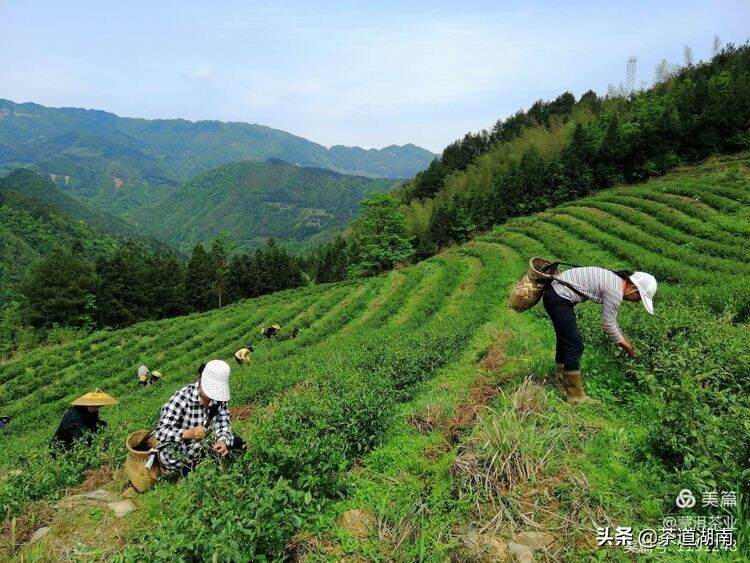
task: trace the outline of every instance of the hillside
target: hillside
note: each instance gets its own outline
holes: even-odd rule
[[[28,270],[38,259],[62,247],[69,248],[78,248],[86,256],[90,258],[110,252],[117,246],[118,240],[91,227],[80,220],[62,212],[60,208],[24,194],[6,188],[10,187],[0,179],[0,309],[12,295],[11,286],[21,281]]]
[[[396,190],[409,216],[411,234],[418,241],[421,255],[428,255],[447,244],[465,242],[473,233],[484,231],[511,218],[527,215],[620,184],[635,184],[663,174],[682,164],[694,164],[713,154],[730,154],[750,149],[750,43],[737,46],[729,45],[716,52],[710,60],[687,64],[662,75],[653,85],[635,90],[627,95],[599,96],[591,90],[578,97],[567,91],[550,101],[539,100],[526,109],[498,121],[489,129],[467,134],[446,147],[427,169]]]
[[[112,236],[127,238],[146,239],[145,235],[123,220],[108,213],[99,211],[81,202],[56,186],[51,180],[43,177],[31,170],[20,168],[5,176],[0,178],[0,192],[12,191],[37,200],[57,209],[59,213],[67,215],[74,219],[84,223],[91,228]]]
[[[747,492],[750,353],[748,346],[750,226],[750,154],[732,158],[715,159],[644,184],[608,190],[534,216],[514,219],[483,237],[386,276],[277,293],[199,315],[147,323],[32,352],[0,365],[0,411],[14,418],[0,434],[0,505],[7,516],[1,543],[24,559],[72,557],[175,560],[181,558],[231,560],[287,556],[303,560],[337,559],[462,561],[501,556],[522,530],[551,533],[551,543],[534,553],[541,560],[628,559],[622,547],[596,550],[596,526],[661,527],[681,489]],[[54,503],[65,491],[103,487],[116,497],[126,485],[117,469],[124,459],[123,441],[131,431],[152,426],[162,403],[192,376],[199,363],[213,357],[227,358],[250,338],[257,348],[249,367],[232,366],[232,405],[235,427],[249,442],[248,454],[221,469],[208,462],[177,484],[164,483],[136,498],[137,512],[119,520],[103,504],[70,496],[61,508]],[[562,401],[552,381],[554,335],[541,307],[520,315],[507,310],[505,296],[534,254],[579,263],[648,270],[661,281],[653,318],[638,305],[623,305],[620,325],[641,352],[635,361],[622,358],[601,332],[598,306],[581,305],[579,314],[587,347],[583,368],[591,401],[575,409]],[[65,459],[51,460],[45,446],[69,400],[99,386],[122,401],[103,412],[110,425],[95,449]],[[740,497],[736,526],[737,556],[750,548],[747,501]],[[161,385],[139,388],[133,374],[141,361],[165,374]],[[675,547],[651,552],[652,561],[681,561],[687,556]],[[274,322],[284,327],[279,341],[260,340],[259,328]],[[34,529],[46,524],[52,531],[33,545],[24,545]],[[696,505],[693,514],[714,514]]]
[[[318,168],[307,168],[291,165],[281,161],[244,161],[215,168],[189,181],[174,194],[151,209],[140,210],[136,219],[154,235],[188,253],[198,242],[211,240],[224,230],[241,249],[260,246],[268,237],[291,243],[304,243],[313,238],[321,238],[346,226],[357,213],[360,201],[371,193],[387,191],[392,185],[392,181],[345,175]]]
[[[98,208],[119,213],[125,213],[162,198],[181,183],[210,169],[235,161],[277,159],[302,166],[324,168],[343,173],[374,177],[407,178],[425,168],[435,155],[412,144],[365,150],[358,147],[335,146],[329,149],[300,137],[264,126],[233,122],[205,121],[193,122],[181,119],[155,120],[124,118],[108,112],[75,108],[52,108],[30,103],[19,104],[0,98],[0,169],[8,170],[23,165],[33,165],[56,180],[59,186],[87,199]]]
[[[39,204],[51,209],[58,215],[64,215],[103,235],[124,240],[138,240],[146,242],[149,246],[162,251],[171,250],[169,245],[152,236],[145,230],[114,215],[94,208],[67,193],[52,181],[29,169],[19,168],[4,176],[0,177],[0,192],[13,192],[34,200]]]

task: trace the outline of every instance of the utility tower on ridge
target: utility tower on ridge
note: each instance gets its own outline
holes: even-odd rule
[[[635,88],[635,79],[637,62],[637,58],[630,56],[627,62],[627,68],[625,88],[627,93],[629,94],[633,92]]]

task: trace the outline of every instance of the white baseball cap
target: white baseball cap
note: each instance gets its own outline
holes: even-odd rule
[[[644,308],[651,314],[654,314],[653,298],[657,290],[657,282],[653,275],[643,272],[635,272],[630,277],[630,279],[634,285],[638,288]]]
[[[229,401],[230,397],[230,393],[228,381],[230,374],[230,367],[224,360],[211,360],[205,366],[201,374],[200,387],[205,395],[209,398],[216,401],[223,402]]]

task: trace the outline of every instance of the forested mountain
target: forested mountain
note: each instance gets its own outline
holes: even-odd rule
[[[16,169],[6,176],[0,178],[0,192],[15,192],[41,203],[53,210],[55,214],[67,216],[71,219],[84,224],[93,230],[112,237],[123,239],[134,239],[144,241],[150,246],[160,250],[168,249],[169,245],[149,236],[147,232],[109,213],[96,210],[60,189],[50,180],[29,169]]]
[[[205,121],[193,122],[181,119],[155,120],[124,118],[108,112],[75,108],[51,108],[31,103],[18,104],[7,100],[0,100],[0,170],[31,164],[54,179],[59,186],[85,197],[101,209],[124,213],[159,199],[181,183],[212,168],[235,161],[277,158],[290,163],[373,177],[408,178],[426,167],[435,155],[414,145],[396,146],[366,150],[356,147],[335,146],[329,149],[318,144],[282,131],[259,125],[235,122]]]
[[[0,182],[0,309],[12,295],[12,287],[22,280],[30,266],[43,257],[61,248],[73,249],[76,253],[90,258],[110,252],[119,244],[116,239],[87,225],[79,219],[72,216],[42,198],[38,199],[12,190],[13,184],[4,178]]]
[[[475,232],[485,230],[512,217],[530,214],[617,184],[639,182],[664,173],[680,164],[693,163],[712,154],[750,149],[750,44],[737,47],[729,45],[707,62],[692,63],[664,75],[652,87],[624,95],[600,97],[591,90],[578,99],[567,91],[551,102],[537,101],[531,107],[495,124],[490,130],[467,134],[444,149],[441,157],[398,189],[418,255],[426,257],[447,244],[465,241]]]
[[[301,242],[343,228],[356,214],[360,201],[373,192],[386,192],[393,184],[391,180],[342,175],[325,169],[300,167],[277,160],[264,161],[245,161],[228,164],[209,171],[186,183],[183,187],[151,209],[144,209],[141,214],[142,225],[151,229],[153,234],[187,252],[198,242],[211,240],[223,231],[241,248],[259,247],[268,237]]]

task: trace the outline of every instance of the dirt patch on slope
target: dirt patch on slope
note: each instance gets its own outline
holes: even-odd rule
[[[491,384],[486,377],[481,376],[475,380],[471,388],[471,393],[470,398],[457,406],[455,415],[449,419],[445,425],[444,432],[446,439],[450,442],[456,442],[462,433],[475,424],[479,413],[483,407],[489,405],[499,392],[499,388]]]
[[[229,413],[230,421],[242,421],[250,418],[256,409],[256,403],[250,403],[249,404],[233,407],[229,409]]]
[[[509,331],[502,331],[489,348],[485,355],[478,364],[478,367],[491,372],[499,371],[504,365],[507,358],[504,351],[505,345],[512,335]]]
[[[75,490],[78,492],[89,492],[100,488],[113,480],[115,470],[109,466],[105,466],[97,469],[86,470],[84,482]]]
[[[26,507],[23,513],[14,518],[5,520],[0,528],[0,559],[5,560],[9,560],[16,549],[26,542],[28,542],[35,530],[50,523],[53,519],[54,515],[54,510],[49,504],[42,502],[36,502]]]
[[[413,413],[407,417],[407,423],[420,433],[428,433],[442,426],[445,418],[445,414],[442,408],[438,405],[432,404],[428,404],[425,408],[418,412]]]

